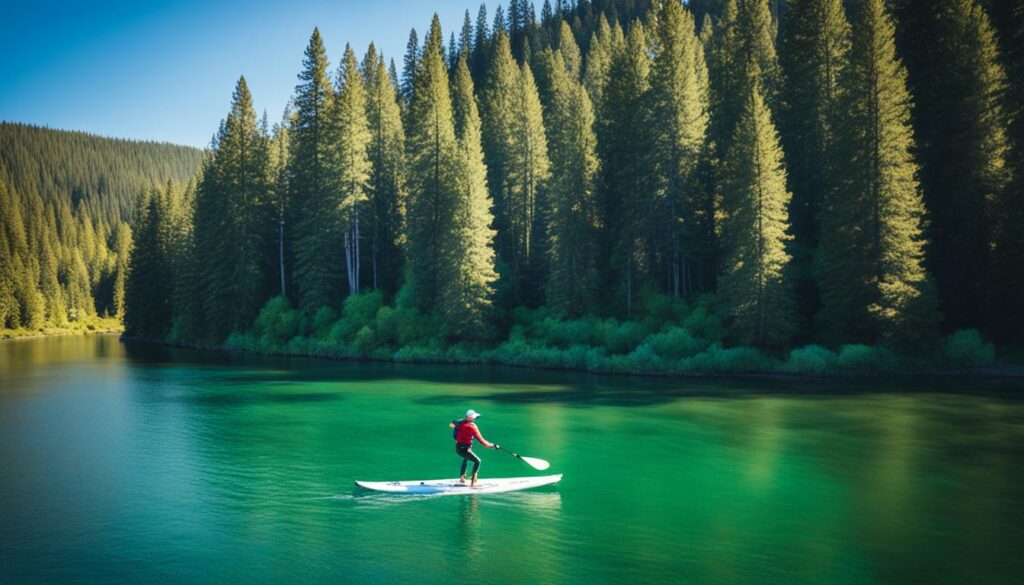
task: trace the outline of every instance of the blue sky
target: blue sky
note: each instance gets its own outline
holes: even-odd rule
[[[259,111],[266,110],[272,122],[278,120],[295,86],[305,47],[315,25],[321,28],[333,71],[348,41],[361,57],[371,40],[400,66],[410,27],[415,27],[422,37],[435,10],[440,16],[445,36],[460,27],[467,7],[475,23],[479,0],[376,0],[360,1],[250,0],[242,3],[217,0],[152,1],[0,0],[0,119],[126,138],[153,140],[205,147],[227,111],[237,77],[245,74]],[[490,21],[498,2],[487,2]]]

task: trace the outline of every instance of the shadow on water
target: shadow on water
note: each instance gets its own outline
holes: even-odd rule
[[[463,391],[418,399],[420,403],[443,405],[461,403],[470,398],[522,404],[555,402],[577,406],[649,406],[687,398],[712,399],[732,399],[772,396],[818,399],[877,394],[916,394],[925,393],[981,396],[1015,401],[1024,398],[1024,381],[957,378],[872,378],[829,379],[766,377],[729,378],[725,377],[667,377],[613,376],[579,372],[528,369],[496,365],[452,365],[341,361],[311,358],[207,351],[139,343],[125,342],[125,356],[138,367],[149,368],[191,366],[218,370],[214,375],[219,383],[230,384],[384,381],[409,381],[496,388],[471,395]],[[267,394],[266,401],[325,401],[334,399],[323,394],[280,396]],[[211,400],[212,404],[243,404],[253,399],[243,395],[219,395]]]
[[[297,403],[308,403],[327,402],[339,400],[343,397],[333,393],[318,393],[284,394],[257,392],[248,391],[242,392],[169,396],[164,399],[169,402],[180,402],[202,406],[223,407],[276,403],[280,404]]]

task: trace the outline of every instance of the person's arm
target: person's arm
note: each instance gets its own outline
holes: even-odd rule
[[[491,443],[484,439],[475,423],[473,426],[473,430],[475,438],[484,446],[488,448],[494,448],[497,446]]]

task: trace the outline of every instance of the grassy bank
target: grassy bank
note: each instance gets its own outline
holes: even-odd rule
[[[974,330],[964,330],[945,337],[929,356],[905,356],[884,345],[847,344],[832,348],[814,344],[772,352],[744,346],[730,346],[711,296],[691,303],[653,299],[644,308],[642,319],[624,321],[608,318],[563,319],[543,309],[516,309],[503,326],[507,334],[488,342],[452,342],[437,333],[444,329],[432,318],[407,307],[385,305],[378,293],[350,296],[340,314],[326,307],[310,316],[291,308],[285,299],[277,298],[268,302],[248,332],[232,334],[224,343],[199,343],[172,334],[168,340],[176,344],[269,354],[406,362],[495,364],[613,374],[664,375],[743,375],[858,376],[941,374],[1024,376],[1024,368],[997,363],[995,348]]]
[[[47,326],[31,329],[0,329],[0,339],[65,335],[75,335],[99,333],[115,333],[123,331],[123,327],[119,319],[111,318],[95,317],[83,321],[69,322],[61,326]]]

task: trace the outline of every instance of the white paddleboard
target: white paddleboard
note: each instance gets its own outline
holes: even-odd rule
[[[378,482],[356,481],[356,485],[365,489],[384,492],[418,495],[466,495],[486,493],[498,493],[528,489],[557,483],[561,480],[562,474],[544,476],[509,478],[491,478],[479,480],[476,486],[470,488],[468,482],[464,484],[460,483],[455,479]]]

